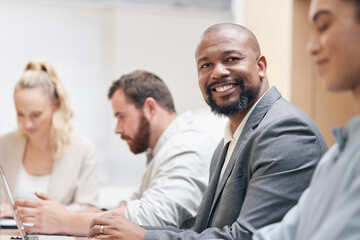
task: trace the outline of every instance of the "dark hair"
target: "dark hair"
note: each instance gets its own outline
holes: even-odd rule
[[[156,75],[150,72],[138,70],[122,76],[117,80],[113,82],[109,90],[108,94],[108,98],[111,99],[115,92],[119,89],[123,90],[128,100],[132,103],[139,109],[143,107],[146,98],[151,97],[156,100],[159,105],[170,112],[175,112],[175,108],[174,106],[173,99],[169,90],[163,81]]]

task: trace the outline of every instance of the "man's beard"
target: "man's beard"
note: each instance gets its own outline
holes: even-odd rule
[[[243,79],[232,79],[226,78],[228,79],[222,79],[221,81],[210,84],[206,87],[206,91],[208,98],[206,102],[210,107],[212,112],[217,115],[223,115],[227,116],[235,114],[247,108],[258,96],[260,92],[260,85],[253,87],[246,87]],[[226,83],[229,82],[236,82],[241,89],[240,94],[238,100],[227,105],[223,105],[221,106],[216,103],[212,96],[212,92],[211,87],[217,84],[222,83]]]
[[[137,131],[133,139],[127,136],[123,135],[120,137],[125,140],[127,139],[131,139],[132,141],[128,143],[130,150],[135,154],[141,153],[146,151],[149,147],[150,137],[150,124],[149,122],[145,117],[143,113],[140,116],[139,125]]]

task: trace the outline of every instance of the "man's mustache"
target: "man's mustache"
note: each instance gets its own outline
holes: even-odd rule
[[[208,85],[207,84],[206,90],[209,95],[211,92],[211,88],[212,88],[216,85],[221,84],[232,83],[236,82],[234,83],[239,83],[239,84],[243,82],[243,79],[237,78],[224,78],[217,81],[213,82]]]
[[[121,135],[121,139],[124,140],[131,140],[131,138],[129,136],[125,135]]]

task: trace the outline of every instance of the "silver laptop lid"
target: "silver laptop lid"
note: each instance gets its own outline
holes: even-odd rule
[[[16,222],[17,226],[20,231],[21,237],[25,240],[27,235],[25,230],[24,225],[22,221],[17,207],[13,196],[6,178],[5,173],[1,164],[0,165],[0,175],[1,183],[3,187],[5,193],[9,202],[11,210],[12,210],[14,218]]]

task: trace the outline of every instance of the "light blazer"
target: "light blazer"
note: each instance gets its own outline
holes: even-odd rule
[[[55,160],[51,174],[48,190],[48,194],[66,206],[70,210],[79,210],[89,205],[97,206],[98,202],[98,197],[97,174],[94,146],[89,140],[77,134],[73,134],[71,138],[71,143],[60,158]],[[3,167],[13,194],[15,194],[19,170],[23,160],[27,139],[28,138],[16,132],[2,136],[0,139],[0,162]]]
[[[210,181],[199,209],[194,229],[179,232],[173,228],[163,231],[148,231],[144,239],[250,239],[253,231],[263,226],[280,221],[287,211],[296,204],[299,197],[309,184],[315,167],[319,159],[327,149],[326,143],[318,128],[309,116],[282,98],[277,89],[273,87],[263,97],[252,112],[237,143],[217,190],[219,176],[226,153],[222,139],[214,153],[210,169]]]

